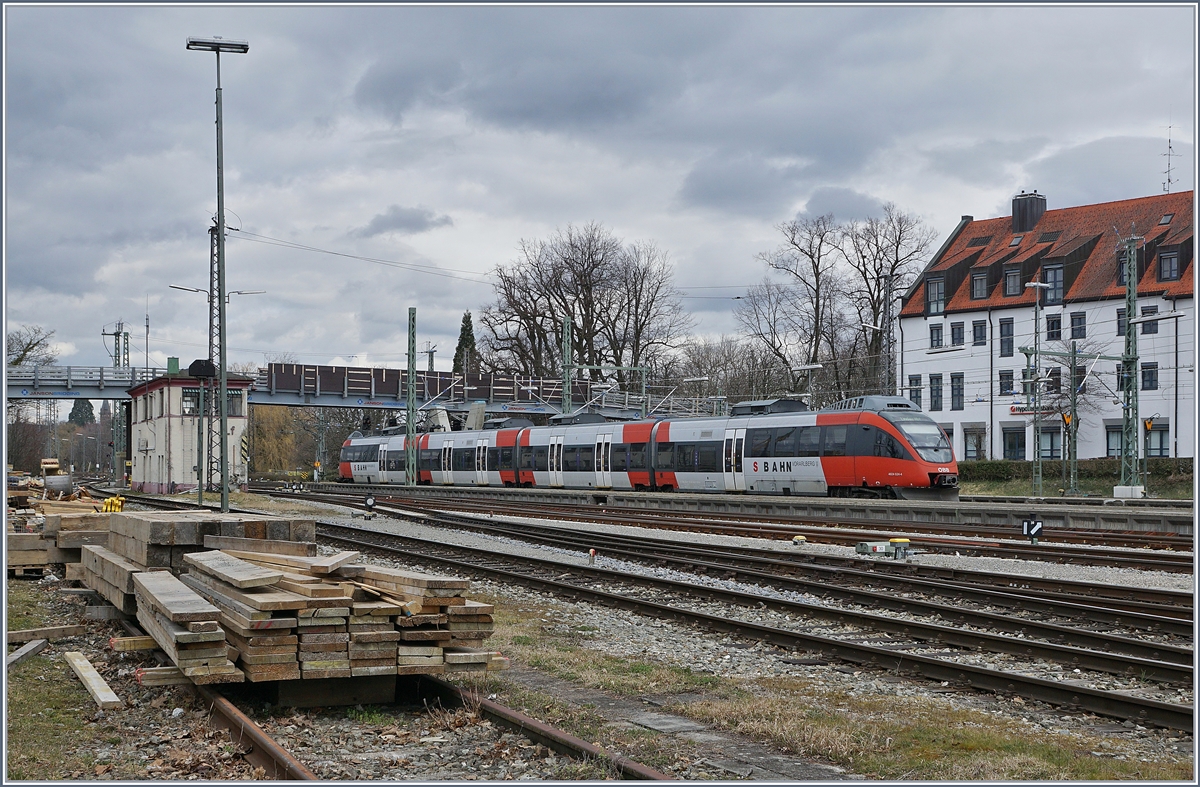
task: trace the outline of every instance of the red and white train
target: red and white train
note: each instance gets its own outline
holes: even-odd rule
[[[958,468],[946,435],[934,421],[909,400],[900,397],[866,396],[847,400],[820,411],[807,411],[800,402],[785,400],[736,404],[732,416],[612,422],[590,413],[547,426],[519,425],[496,429],[418,434],[418,484],[440,485],[670,491],[949,500],[958,499]],[[403,484],[406,478],[406,437],[402,434],[363,436],[355,432],[343,445],[339,468],[341,481],[372,484]]]

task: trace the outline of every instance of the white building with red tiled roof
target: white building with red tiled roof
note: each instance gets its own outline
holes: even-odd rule
[[[959,460],[992,458],[1033,459],[1038,444],[1043,459],[1063,458],[1065,401],[1071,385],[1070,359],[1052,353],[1069,352],[1074,341],[1082,390],[1079,398],[1077,455],[1080,459],[1120,455],[1122,420],[1120,362],[1081,356],[1120,356],[1124,353],[1126,309],[1122,237],[1138,235],[1138,317],[1168,314],[1172,317],[1137,325],[1139,366],[1136,375],[1141,419],[1153,419],[1148,454],[1152,457],[1194,457],[1195,405],[1193,243],[1193,191],[1046,211],[1046,197],[1036,193],[1014,196],[1012,215],[978,221],[966,215],[902,300],[896,337],[898,388],[944,426]],[[1034,347],[1035,296],[1043,292],[1039,345],[1044,387],[1040,437],[1035,439],[1028,398],[1022,384],[1028,358],[1020,349]],[[1025,287],[1030,281],[1050,285],[1043,289]],[[1138,453],[1146,453],[1145,432]]]

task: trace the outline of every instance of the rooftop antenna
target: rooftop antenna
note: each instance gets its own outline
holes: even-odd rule
[[[1171,161],[1173,154],[1171,135],[1172,126],[1169,121],[1167,128],[1168,132],[1167,145],[1167,152],[1159,155],[1165,156],[1167,160],[1166,170],[1162,173],[1166,175],[1166,180],[1163,184],[1163,191],[1169,194],[1171,190],[1171,184],[1177,182],[1179,179],[1172,179],[1171,175],[1172,171],[1172,165]]]

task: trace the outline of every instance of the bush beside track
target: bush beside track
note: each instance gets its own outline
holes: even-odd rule
[[[1033,462],[1010,460],[976,460],[972,461],[960,461],[958,465],[960,482],[1025,480],[1031,477]],[[1193,471],[1193,458],[1152,458],[1148,460],[1148,469],[1151,477],[1179,479],[1191,478]],[[1085,479],[1117,479],[1120,475],[1120,460],[1113,458],[1078,460],[1078,477]],[[1052,479],[1062,474],[1063,460],[1042,460],[1043,478]]]

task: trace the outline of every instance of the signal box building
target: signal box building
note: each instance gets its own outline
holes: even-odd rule
[[[1078,458],[1121,456],[1123,388],[1121,362],[1094,356],[1123,356],[1127,318],[1166,315],[1165,319],[1136,323],[1139,364],[1131,379],[1139,388],[1139,424],[1152,420],[1148,435],[1140,424],[1139,457],[1194,457],[1195,404],[1193,246],[1193,191],[1048,211],[1045,195],[1022,193],[1012,199],[1012,215],[982,220],[965,215],[902,300],[896,339],[898,388],[944,426],[958,459],[1033,459],[1037,449],[1043,459],[1062,459],[1072,377],[1077,386]],[[1041,434],[1035,436],[1023,348],[1032,348],[1038,331],[1042,377]],[[1127,316],[1123,237],[1137,235],[1137,312]],[[1045,289],[1025,287],[1031,282],[1048,285]],[[1035,301],[1042,298],[1038,325]]]
[[[154,494],[169,494],[197,489],[197,467],[203,454],[207,462],[206,440],[200,431],[200,380],[179,372],[177,359],[171,358],[168,363],[169,373],[127,390],[131,398],[131,429],[130,444],[132,456],[130,487],[133,491]],[[227,377],[228,401],[227,421],[230,434],[227,439],[227,462],[232,490],[241,487],[247,479],[247,470],[240,446],[247,427],[247,389],[254,380],[246,376],[229,373]],[[204,393],[206,409],[212,411],[207,398],[212,395],[207,388]],[[213,482],[219,484],[219,471],[213,471]],[[207,434],[209,419],[206,415],[203,432]],[[219,452],[219,432],[213,450]],[[212,392],[218,387],[217,379],[213,379]]]

